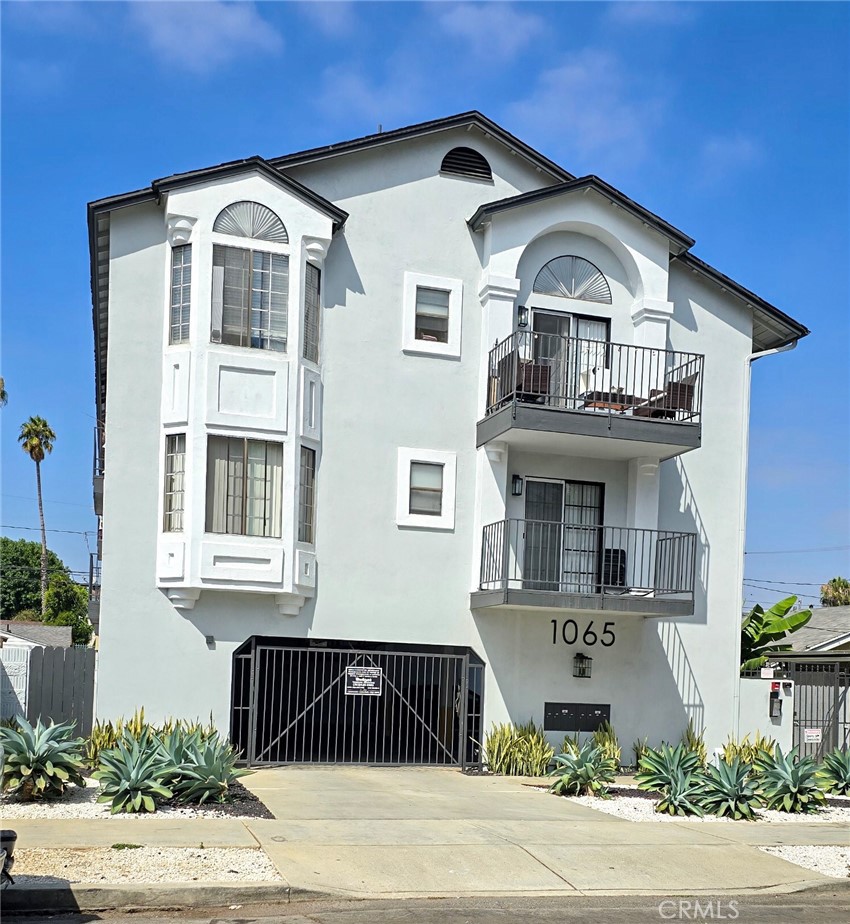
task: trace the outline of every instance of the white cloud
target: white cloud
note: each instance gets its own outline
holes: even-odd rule
[[[694,21],[696,14],[696,3],[682,3],[669,0],[620,0],[609,5],[607,19],[614,23],[624,25],[672,25]]]
[[[572,170],[597,172],[624,164],[633,164],[645,158],[649,150],[651,138],[660,124],[665,102],[658,94],[641,94],[638,80],[625,73],[618,58],[605,50],[585,49],[574,54],[567,63],[541,73],[529,97],[509,105],[507,111],[511,124],[518,134],[539,146],[547,145],[561,155],[571,155],[577,162],[566,165]]]
[[[425,81],[415,68],[402,62],[391,63],[386,78],[373,79],[354,65],[336,66],[326,68],[322,75],[322,90],[319,97],[319,104],[324,112],[333,117],[344,119],[352,118],[365,120],[370,127],[364,133],[376,131],[378,123],[388,125],[415,115],[426,92]]]
[[[303,0],[294,5],[299,13],[306,18],[324,35],[331,37],[338,37],[348,34],[356,27],[356,17],[354,11],[354,3],[347,0]]]
[[[278,52],[283,44],[280,34],[261,17],[254,2],[225,3],[220,0],[199,0],[199,2],[134,2],[129,7],[130,20],[143,34],[155,55],[164,63],[197,74],[208,73],[246,55]]]
[[[452,5],[436,4],[430,8],[436,13],[437,21],[447,34],[465,43],[470,51],[478,58],[490,57],[494,61],[512,58],[543,31],[543,21],[539,16],[526,12],[521,12],[510,4],[498,2],[481,2]]]
[[[710,185],[728,179],[731,175],[759,164],[763,157],[762,149],[754,139],[743,134],[737,134],[732,136],[712,136],[704,142],[700,151],[697,168],[697,179],[701,185]]]

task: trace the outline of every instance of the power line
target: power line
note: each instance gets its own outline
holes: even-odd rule
[[[780,594],[784,592],[775,588],[768,587],[756,584],[744,580],[744,585],[752,589],[757,589],[777,594]],[[813,600],[820,600],[820,595],[816,595],[801,593],[795,594],[795,596]]]
[[[793,554],[813,552],[820,552],[843,551],[850,550],[850,546],[837,546],[835,547],[826,547],[802,549],[780,550],[766,551],[762,550],[756,551],[745,551],[745,555]]]
[[[83,531],[72,530],[52,529],[48,528],[44,531],[48,532],[83,535],[84,536],[93,535],[97,534],[95,530]],[[40,531],[40,527],[29,527],[9,525],[4,525],[0,524],[0,529],[7,529],[33,531]]]
[[[777,581],[767,579],[751,578],[745,578],[745,580],[757,581],[763,584],[770,584],[794,586],[815,586],[819,587],[828,582],[825,581],[821,582],[799,582]]]
[[[82,504],[71,502],[67,502],[43,498],[43,503],[50,504],[56,504],[74,506],[83,507],[87,509],[91,509],[91,504]],[[37,501],[37,498],[18,495],[8,494],[5,493],[0,496],[8,498],[18,499],[32,501]]]

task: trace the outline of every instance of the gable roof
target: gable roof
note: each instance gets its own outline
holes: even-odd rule
[[[422,122],[388,131],[383,131],[342,142],[317,147],[269,159],[269,163],[279,169],[298,166],[358,151],[366,150],[455,128],[476,128],[506,146],[512,152],[521,156],[535,167],[555,179],[561,181],[573,179],[572,174],[476,110],[471,110],[443,118]]]
[[[0,633],[11,636],[37,645],[51,647],[70,647],[72,643],[72,628],[68,626],[53,626],[34,621],[4,621],[0,625]]]
[[[694,240],[595,175],[587,175],[547,187],[481,205],[468,221],[471,230],[476,231],[491,219],[493,215],[509,210],[522,207],[559,196],[591,189],[603,196],[644,223],[652,227],[668,239],[681,254],[694,244]]]
[[[788,638],[794,651],[821,650],[828,650],[837,645],[844,643],[850,643],[850,606],[837,606],[812,609],[812,617],[806,625],[792,633]]]
[[[674,257],[693,272],[704,277],[743,301],[753,312],[753,325],[752,338],[754,350],[759,351],[783,347],[808,335],[811,331],[802,324],[704,261],[689,253],[683,253]]]

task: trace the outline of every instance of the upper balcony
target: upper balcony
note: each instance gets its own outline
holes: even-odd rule
[[[693,533],[590,525],[540,520],[508,519],[484,526],[479,589],[471,595],[471,607],[537,608],[593,612],[631,613],[646,616],[684,616],[693,614],[697,534]]]
[[[93,500],[94,511],[97,516],[101,516],[103,511],[103,484],[105,468],[104,457],[104,431],[102,426],[98,425],[94,429],[93,468],[92,472]]]
[[[494,346],[489,356],[485,417],[477,425],[477,446],[496,440],[525,448],[590,455],[601,458],[626,459],[644,456],[667,458],[700,446],[702,389],[704,356],[698,354],[561,336],[521,330]]]

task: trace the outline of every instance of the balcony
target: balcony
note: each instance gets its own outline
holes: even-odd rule
[[[602,458],[625,459],[647,456],[664,459],[700,446],[703,355],[561,336],[522,330],[498,344],[490,351],[485,416],[477,425],[477,443],[479,447],[496,440],[531,450],[565,452]]]
[[[95,553],[90,553],[89,581],[88,582],[88,617],[96,634],[99,631],[100,609],[101,569],[98,557]]]
[[[535,607],[590,612],[597,611],[638,614],[645,616],[681,616],[693,614],[696,549],[696,534],[620,527],[578,525],[562,522],[509,519],[484,526],[479,590],[471,595],[471,608],[499,607],[522,608]]]
[[[98,425],[94,430],[93,465],[92,478],[94,511],[97,516],[101,516],[103,511],[103,482],[105,469],[104,456],[104,429]]]

